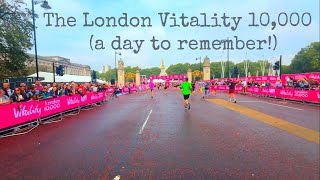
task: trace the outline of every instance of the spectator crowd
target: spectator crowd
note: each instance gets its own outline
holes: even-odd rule
[[[42,100],[51,98],[55,98],[61,96],[71,96],[75,94],[84,95],[88,92],[99,92],[104,91],[111,87],[114,88],[114,94],[122,93],[122,88],[127,87],[130,94],[130,89],[135,87],[134,83],[129,83],[125,86],[120,85],[116,87],[100,83],[89,82],[78,84],[72,81],[71,83],[59,83],[59,84],[55,82],[51,84],[42,85],[40,81],[36,81],[35,84],[28,86],[24,83],[20,83],[20,86],[12,89],[11,88],[9,83],[3,83],[3,87],[0,90],[0,105],[19,102],[31,101]],[[292,76],[285,80],[287,81],[283,85],[280,79],[275,82],[265,81],[247,81],[235,80],[236,84],[244,87],[244,92],[247,87],[255,87],[286,88],[293,88],[301,90],[316,90],[320,89],[320,85],[319,82],[313,79],[299,78],[301,79],[295,80]],[[226,85],[227,82],[220,80],[214,80],[210,82],[206,82],[202,84],[197,82],[202,86],[208,90],[210,85],[215,86],[222,85]],[[180,83],[172,83],[168,86],[178,87]],[[158,89],[162,87],[165,84],[158,83],[157,85]],[[141,87],[139,86],[137,91],[141,91]]]
[[[237,85],[239,85],[245,87],[256,87],[283,88],[292,88],[302,90],[316,90],[320,88],[320,86],[319,82],[313,79],[299,78],[301,79],[296,80],[295,81],[293,77],[289,77],[286,81],[285,85],[284,83],[283,85],[281,80],[277,80],[276,82],[264,81],[257,81],[251,80],[253,81],[248,81],[242,80],[244,81],[239,80],[235,80]],[[227,83],[222,80],[215,80],[211,82],[213,86],[222,85],[227,85],[225,84]]]
[[[109,88],[106,84],[96,83],[91,82],[87,83],[78,84],[72,81],[71,83],[59,83],[59,84],[55,82],[51,84],[42,85],[40,81],[36,81],[35,84],[28,86],[24,83],[20,83],[20,86],[12,89],[11,88],[9,83],[3,83],[3,87],[0,90],[0,105],[5,104],[20,102],[31,101],[42,100],[51,98],[55,98],[61,96],[71,96],[75,94],[84,95],[88,92],[99,92],[104,91]]]

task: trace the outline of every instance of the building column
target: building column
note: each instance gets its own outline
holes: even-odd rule
[[[136,79],[135,77],[136,81],[136,86],[139,86],[141,84],[140,77],[140,73],[138,69],[136,72]]]
[[[210,80],[210,61],[208,57],[206,56],[204,60],[203,67],[203,80],[205,81]]]
[[[190,68],[188,68],[187,73],[187,77],[189,82],[193,81],[192,80],[192,72]]]
[[[124,67],[124,63],[121,58],[118,62],[118,73],[117,71],[118,75],[118,81],[117,79],[118,85],[125,86],[125,76]]]

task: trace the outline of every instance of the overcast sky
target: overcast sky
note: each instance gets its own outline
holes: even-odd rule
[[[224,39],[228,37],[239,36],[239,38],[244,40],[253,39],[268,39],[268,36],[276,35],[278,42],[276,50],[269,50],[266,45],[264,50],[234,50],[230,51],[230,60],[237,62],[241,61],[245,58],[256,60],[264,58],[274,62],[273,58],[283,54],[284,64],[289,64],[294,55],[302,48],[315,41],[319,41],[319,0],[300,1],[284,0],[262,0],[258,1],[254,0],[243,0],[239,1],[227,0],[223,1],[211,0],[174,0],[151,0],[125,0],[109,1],[97,0],[93,1],[83,0],[48,0],[52,10],[45,11],[38,5],[34,8],[39,17],[36,21],[37,31],[38,54],[44,56],[59,56],[70,58],[72,62],[90,65],[93,70],[101,70],[103,65],[108,64],[114,69],[114,51],[110,45],[111,41],[117,36],[121,36],[122,40],[126,39],[135,40],[145,40],[141,47],[140,51],[137,55],[131,50],[121,50],[122,56],[126,65],[137,66],[144,68],[148,67],[161,66],[161,60],[163,57],[167,68],[170,64],[190,62],[188,63],[195,63],[197,57],[203,57],[208,56],[211,61],[219,61],[227,57],[226,51],[218,50],[190,50],[187,45],[185,50],[177,51],[178,45],[177,40],[183,39],[208,40]],[[177,18],[183,13],[188,17],[195,16],[199,18],[199,23],[202,24],[203,16],[199,13],[206,13],[208,22],[213,22],[209,18],[216,12],[219,24],[223,25],[223,21],[221,17],[225,12],[228,17],[242,17],[236,31],[232,31],[230,27],[178,27],[172,28],[168,26],[162,28],[160,19],[159,12],[166,12],[175,13]],[[84,27],[84,17],[83,12],[89,12],[90,21],[97,17],[108,17],[113,16],[117,18],[123,16],[122,13],[128,13],[128,19],[134,16],[141,17],[151,17],[151,27]],[[291,12],[297,12],[300,16],[300,24],[295,27],[288,25],[284,27],[277,25],[275,29],[271,31],[271,25],[264,27],[261,26],[253,28],[248,26],[251,21],[250,12],[255,12],[256,16],[256,21],[259,22],[260,14],[264,12],[268,12],[270,16],[270,23],[275,20],[277,23],[279,13],[287,12],[289,21]],[[75,17],[77,21],[75,27],[46,27],[47,19],[42,14],[46,12],[51,12],[56,13],[66,18],[70,16]],[[170,40],[171,44],[170,50],[160,50],[156,51],[152,49],[150,40],[154,36],[162,40]],[[96,51],[91,51],[89,41],[92,34],[97,38],[102,39],[105,44],[105,50]],[[301,17],[304,12],[310,13],[312,17],[312,22],[307,28],[301,24]],[[293,15],[292,22],[296,22],[297,18]],[[228,21],[234,26],[234,21],[229,19]],[[133,42],[132,47],[136,49],[137,45]],[[305,16],[305,21],[308,22],[308,16]],[[176,23],[181,24],[179,17]],[[28,53],[35,53],[33,49]],[[27,2],[29,7],[31,6],[30,2]],[[280,20],[284,23],[284,18]]]

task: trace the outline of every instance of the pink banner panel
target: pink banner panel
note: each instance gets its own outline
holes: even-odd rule
[[[314,80],[319,82],[320,84],[320,72],[311,72],[311,73],[295,74],[285,74],[281,75],[282,84],[286,84],[287,79],[291,77],[292,78],[296,81],[302,78],[306,78],[307,80],[314,79]]]
[[[211,89],[214,90],[229,90],[229,87],[225,85],[220,85],[218,86],[211,86]],[[243,87],[241,86],[236,86],[235,89],[235,91],[243,91]]]
[[[123,87],[125,88],[122,88],[122,92],[125,93],[129,92],[128,88],[127,87]]]
[[[132,87],[131,90],[133,92],[137,92],[137,88],[136,87]]]
[[[108,93],[110,94],[114,92],[114,88],[108,88],[107,90],[107,94]]]
[[[100,101],[106,99],[106,92],[100,92],[98,93],[88,93],[83,96],[78,95],[68,96],[64,96],[45,100],[37,101],[33,101],[17,103],[5,105],[0,106],[0,114],[6,116],[0,116],[0,129],[3,129],[28,122],[34,120],[62,112],[71,109],[86,105]]]

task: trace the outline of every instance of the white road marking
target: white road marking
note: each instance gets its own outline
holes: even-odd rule
[[[277,104],[267,102],[261,101],[260,102],[268,104],[277,106],[284,107],[288,108],[302,111],[303,109],[296,108],[288,106]]]
[[[147,123],[152,112],[152,109],[151,109],[144,123],[139,132],[139,135],[143,132],[144,128]]]
[[[288,106],[278,104],[272,103],[261,101],[236,101],[238,102],[242,102],[247,103],[245,102],[252,103],[250,102],[255,103],[260,103],[258,102],[263,103],[277,106],[284,107],[297,110],[303,111],[303,109],[296,108]],[[280,103],[282,104],[287,104],[285,103]],[[277,102],[279,103],[281,102]]]
[[[260,101],[236,101],[239,102],[262,102]]]

